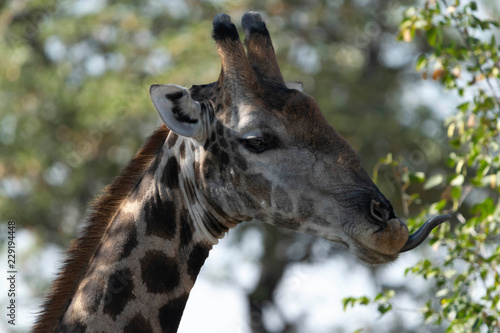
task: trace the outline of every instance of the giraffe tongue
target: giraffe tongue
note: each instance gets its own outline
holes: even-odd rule
[[[402,253],[413,249],[422,243],[427,237],[433,229],[442,223],[449,220],[451,217],[451,215],[439,215],[428,220],[414,233],[410,235],[407,242],[399,252]]]

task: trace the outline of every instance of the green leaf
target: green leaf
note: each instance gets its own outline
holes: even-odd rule
[[[388,153],[386,156],[379,159],[379,163],[384,165],[388,165],[393,163],[394,161],[392,154],[393,153]]]
[[[456,166],[455,171],[457,174],[462,172],[462,169],[465,164],[465,159],[462,159],[458,161]]]
[[[439,298],[440,298],[447,295],[449,292],[450,291],[446,288],[439,290],[436,294],[435,296]]]
[[[426,54],[420,54],[417,60],[416,66],[416,70],[419,71],[421,71],[427,65],[428,61]]]
[[[422,29],[423,29],[428,25],[426,20],[418,19],[420,20],[415,21],[413,25],[415,29],[419,30]]]
[[[360,297],[359,299],[359,303],[363,305],[366,305],[370,303],[370,299],[367,297]]]
[[[431,204],[431,205],[429,208],[429,213],[431,214],[435,214],[440,213],[442,209],[446,206],[447,201],[444,199],[436,203]]]
[[[456,200],[458,200],[460,198],[462,191],[461,187],[453,187],[451,190],[451,197]]]
[[[480,161],[478,171],[477,169],[477,174],[483,176],[485,176],[488,172],[490,169],[490,161],[484,159]]]
[[[457,174],[459,175],[454,175],[450,182],[450,185],[455,186],[460,186],[464,183],[465,177],[461,174]]]
[[[425,182],[425,183],[423,187],[425,191],[435,187],[440,185],[443,183],[444,179],[443,175],[439,174],[437,174],[432,176]]]
[[[349,306],[355,307],[354,306],[357,304],[366,305],[370,303],[370,299],[368,297],[364,296],[357,298],[353,297],[349,297],[345,298],[342,300],[343,304],[343,308],[345,312],[347,308]]]
[[[438,29],[434,26],[427,30],[426,35],[428,43],[433,47],[436,47],[437,42],[438,38]]]
[[[480,273],[481,278],[484,280],[486,280],[487,275],[488,275],[489,270],[487,269],[482,269]]]
[[[342,300],[343,304],[343,310],[346,311],[346,310],[349,305],[353,306],[354,304],[354,302],[355,298],[351,297],[347,297]]]
[[[391,289],[389,289],[387,290],[382,292],[376,295],[375,299],[374,297],[374,302],[386,302],[395,296],[395,291]]]
[[[380,304],[378,307],[378,311],[383,315],[392,309],[392,305],[390,304]]]
[[[466,102],[464,103],[463,103],[457,106],[457,109],[463,111],[461,112],[466,112],[469,108],[470,102]]]
[[[409,172],[409,177],[410,181],[418,183],[423,183],[425,180],[425,174],[422,172],[411,172],[410,174]]]

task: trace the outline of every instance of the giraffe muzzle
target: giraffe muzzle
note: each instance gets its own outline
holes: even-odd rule
[[[450,220],[451,215],[439,215],[428,220],[414,233],[410,235],[407,242],[399,252],[406,252],[415,248],[423,242],[428,236],[433,229],[441,224],[446,221]]]

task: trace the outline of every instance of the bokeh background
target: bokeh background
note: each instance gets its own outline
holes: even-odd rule
[[[213,82],[219,77],[220,63],[211,34],[211,20],[219,12],[229,13],[240,30],[240,18],[248,10],[259,10],[267,21],[285,80],[303,82],[305,92],[315,97],[328,120],[360,154],[369,173],[377,169],[377,183],[402,218],[412,215],[412,209],[404,204],[393,173],[378,167],[377,161],[389,153],[404,156],[409,170],[426,172],[440,167],[446,157],[446,133],[441,124],[457,103],[457,96],[444,92],[439,84],[422,78],[414,69],[416,59],[425,49],[425,43],[398,43],[395,38],[403,10],[415,2],[408,0],[339,0],[267,1],[181,0],[133,1],[62,0],[42,1],[13,0],[0,2],[0,178],[1,268],[6,262],[5,239],[8,219],[17,222],[18,288],[18,325],[11,328],[1,316],[0,331],[24,332],[28,330],[57,270],[70,240],[76,236],[87,213],[88,203],[120,172],[151,132],[160,125],[160,120],[149,98],[148,87],[156,82],[188,86]],[[404,271],[423,256],[439,255],[438,250],[428,247],[401,256],[398,262],[387,267],[366,267],[343,249],[327,241],[252,222],[239,225],[212,251],[192,293],[179,332],[351,332],[362,327],[365,332],[430,332],[434,329],[423,324],[418,309],[432,290],[422,279],[404,275]],[[350,296],[375,295],[385,287],[398,290],[397,309],[383,318],[372,306],[343,312],[342,298]],[[500,18],[500,4],[494,0],[483,0],[481,15]],[[422,204],[431,199],[432,191],[425,191],[420,198]],[[2,309],[7,296],[1,293]]]

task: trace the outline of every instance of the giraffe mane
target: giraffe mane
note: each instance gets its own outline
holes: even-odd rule
[[[95,252],[112,218],[118,209],[121,203],[129,194],[143,175],[162,147],[168,135],[169,129],[164,124],[153,133],[127,166],[113,182],[104,189],[103,193],[91,203],[92,212],[87,219],[85,228],[81,236],[71,242],[65,261],[44,302],[33,330],[34,333],[45,332],[52,332],[69,304],[79,282],[86,270],[88,264]]]

